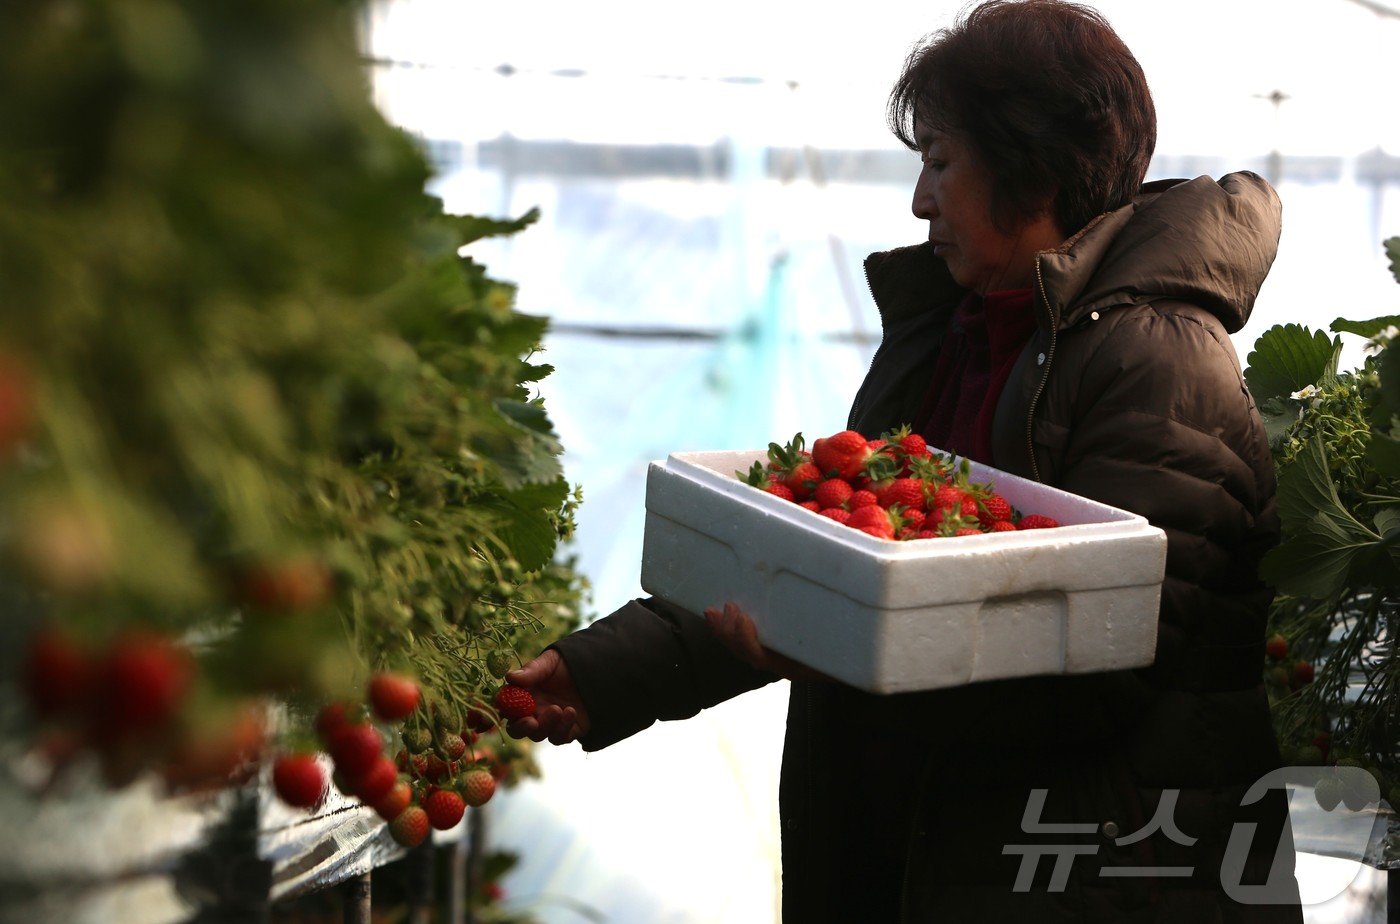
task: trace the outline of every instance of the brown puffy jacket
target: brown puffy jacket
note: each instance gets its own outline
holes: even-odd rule
[[[1133,204],[1101,216],[1055,251],[1037,257],[1038,327],[1000,398],[993,428],[994,466],[1144,515],[1168,534],[1168,553],[1155,664],[1140,670],[994,681],[932,692],[877,696],[839,684],[793,683],[780,781],[785,922],[864,921],[1300,921],[1284,795],[1278,790],[1248,807],[1240,804],[1245,788],[1281,763],[1260,678],[1269,590],[1256,579],[1259,557],[1278,540],[1273,471],[1264,432],[1227,335],[1243,327],[1274,256],[1281,224],[1278,199],[1261,177],[1243,174],[1148,184]],[[594,723],[584,749],[598,749],[663,719],[680,718],[774,679],[740,664],[715,643],[699,618],[654,599],[638,601],[558,642]],[[851,411],[849,426],[871,435],[912,420],[960,291],[928,244],[872,255],[865,264],[884,335]],[[1263,905],[1230,897],[1220,880],[1259,883],[1280,845],[1282,879]],[[1045,792],[1039,822],[1080,826],[1074,833],[1027,832],[1022,817],[1036,790]],[[1165,793],[1172,825],[1141,837]],[[1224,861],[1233,835],[1247,859]],[[1021,844],[1051,851],[1034,865]],[[1053,876],[1059,846],[1065,875]]]

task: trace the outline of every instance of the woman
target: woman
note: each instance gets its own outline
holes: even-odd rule
[[[870,435],[912,421],[932,444],[1145,516],[1169,536],[1156,661],[1146,669],[989,682],[925,693],[876,696],[812,674],[759,646],[748,618],[730,605],[698,617],[654,599],[634,602],[558,643],[509,679],[534,688],[541,708],[511,733],[597,750],[662,719],[680,718],[783,675],[793,679],[781,781],[785,921],[1300,921],[1283,793],[1242,808],[1244,789],[1281,763],[1260,678],[1269,590],[1256,577],[1259,559],[1278,539],[1273,472],[1265,435],[1227,335],[1244,325],[1274,256],[1280,230],[1278,197],[1253,173],[1141,185],[1155,141],[1155,114],[1142,69],[1096,12],[1057,0],[1000,0],[983,4],[913,53],[890,99],[891,126],[923,159],[912,208],[929,226],[928,242],[867,258],[867,273],[883,324],[883,340],[851,410],[849,427]],[[1281,862],[1266,904],[1231,887],[1262,882],[1278,849]],[[1246,853],[1230,855],[1230,837],[1259,825]]]

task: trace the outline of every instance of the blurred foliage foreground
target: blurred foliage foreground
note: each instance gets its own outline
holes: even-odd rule
[[[520,744],[500,733],[495,694],[504,672],[577,623],[584,586],[556,546],[570,535],[578,493],[563,478],[555,432],[531,386],[551,370],[532,361],[546,323],[513,311],[514,292],[460,251],[475,239],[518,232],[535,216],[502,222],[448,215],[423,189],[429,170],[417,147],[376,112],[356,47],[355,4],[322,0],[10,0],[0,5],[0,519],[0,591],[6,676],[23,688],[28,709],[6,708],[6,738],[21,739],[52,768],[45,786],[61,786],[74,765],[96,766],[113,786],[156,771],[176,790],[220,785],[256,769],[258,758],[330,750],[340,785],[392,816],[445,788],[490,797],[481,769],[502,780],[531,766]],[[288,760],[275,779],[285,799],[312,807],[324,796],[324,770]]]

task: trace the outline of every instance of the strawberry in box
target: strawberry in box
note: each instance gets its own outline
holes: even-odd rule
[[[1141,517],[965,460],[954,462],[903,430],[873,440],[847,430],[814,442],[808,454],[800,437],[767,450],[675,453],[648,469],[642,588],[694,612],[732,600],[752,617],[763,645],[856,687],[882,693],[930,689],[1004,677],[1111,670],[1146,665],[1154,660],[1158,603],[1165,562],[1166,536]]]

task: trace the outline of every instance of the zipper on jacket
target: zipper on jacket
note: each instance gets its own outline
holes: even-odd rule
[[[1036,277],[1040,295],[1050,319],[1050,341],[1046,351],[1040,380],[1029,402],[1026,420],[1026,443],[1032,475],[1037,482],[1042,481],[1035,454],[1033,436],[1033,419],[1036,405],[1047,384],[1056,343],[1057,325],[1046,292],[1042,273],[1041,256],[1037,253],[1036,262]]]

